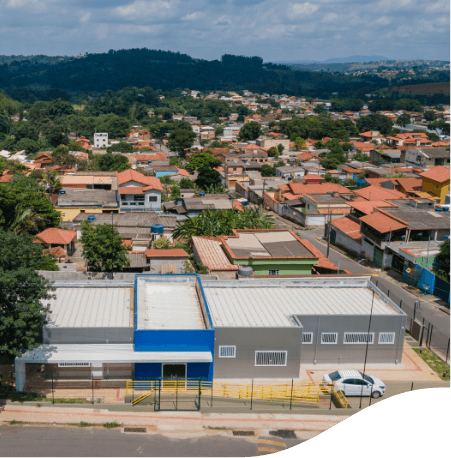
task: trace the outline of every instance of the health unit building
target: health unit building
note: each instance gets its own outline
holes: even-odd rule
[[[407,316],[365,276],[311,276],[291,279],[202,280],[196,275],[155,275],[137,274],[134,282],[103,280],[53,283],[56,290],[51,300],[48,324],[43,329],[43,345],[15,360],[17,390],[24,390],[26,386],[27,364],[47,364],[46,372],[69,378],[119,378],[145,380],[174,377],[205,380],[243,378],[299,378],[302,364],[328,363],[337,365],[363,362],[368,340],[368,363],[401,364]],[[368,333],[370,314],[372,324]]]

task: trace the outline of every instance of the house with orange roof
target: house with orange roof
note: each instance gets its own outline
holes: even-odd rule
[[[331,221],[330,232],[330,242],[334,245],[341,247],[356,254],[360,254],[362,251],[361,240],[362,242],[362,236],[360,232],[360,221],[356,218],[349,215],[335,219]]]
[[[377,141],[378,144],[381,144],[384,140],[385,142],[385,137],[378,131],[368,131],[359,134],[362,140],[362,142],[366,142]]]
[[[450,153],[447,149],[443,148],[435,148],[429,147],[427,148],[417,148],[407,149],[405,152],[405,162],[410,166],[416,167],[424,169],[424,168],[436,166],[440,165],[450,167]]]
[[[391,147],[406,146],[414,147],[417,146],[428,146],[432,145],[433,141],[429,140],[426,133],[419,132],[421,133],[398,133],[391,137],[386,137],[387,142]]]
[[[448,167],[440,166],[435,166],[424,172],[419,174],[422,178],[422,191],[427,192],[433,195],[438,199],[440,204],[444,204],[446,199],[446,195],[450,193],[450,170]]]
[[[355,194],[364,198],[368,201],[380,201],[385,200],[404,199],[408,198],[401,192],[397,191],[393,189],[388,189],[376,186],[370,186],[365,188],[354,190]]]
[[[49,228],[37,234],[34,243],[42,243],[50,246],[51,249],[59,247],[63,249],[68,254],[66,255],[72,256],[75,251],[75,244],[77,241],[77,232],[75,231],[56,228]]]
[[[146,176],[132,169],[129,169],[123,172],[117,172],[116,175],[118,183],[118,191],[120,211],[161,211],[161,195],[163,188],[159,179],[155,177]]]

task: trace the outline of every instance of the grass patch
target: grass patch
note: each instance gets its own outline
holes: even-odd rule
[[[109,422],[111,423],[107,423],[103,424],[104,427],[108,429],[117,428],[121,426],[121,425],[115,422]]]
[[[88,427],[97,426],[96,424],[84,422],[82,421],[79,423],[75,424],[76,426],[83,427]]]
[[[414,348],[414,351],[421,356],[421,357],[428,365],[428,366],[438,374],[442,380],[446,381],[450,381],[450,366],[445,363],[439,358],[431,351],[427,349],[420,349]],[[446,375],[442,375],[445,373],[446,371]],[[422,351],[422,353],[419,352]]]
[[[23,424],[28,424],[28,422],[19,421],[13,420],[12,419],[9,423],[10,425]]]

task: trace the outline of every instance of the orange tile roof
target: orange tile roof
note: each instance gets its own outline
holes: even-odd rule
[[[338,192],[341,194],[351,194],[350,190],[338,184],[334,183],[308,184],[299,183],[295,183],[291,182],[288,185],[293,194],[325,194],[329,192]]]
[[[139,161],[159,161],[166,160],[167,156],[162,152],[156,152],[153,154],[142,154],[136,155],[136,160]]]
[[[376,149],[376,146],[371,143],[359,142],[351,142],[351,144],[355,146],[358,149],[362,151],[371,151]]]
[[[4,175],[0,177],[0,183],[8,183],[13,177],[13,175]]]
[[[331,224],[344,233],[353,239],[357,241],[361,241],[360,223],[354,219],[348,216],[343,217],[332,220]]]
[[[122,246],[126,246],[131,248],[132,246],[132,239],[123,239],[121,243]]]
[[[123,172],[116,172],[118,183],[119,186],[130,181],[134,181],[143,185],[150,189],[158,190],[162,192],[163,188],[159,179],[155,177],[146,176],[132,169],[129,169]]]
[[[365,198],[366,199],[372,201],[379,201],[391,199],[406,199],[406,196],[402,193],[398,191],[394,190],[387,189],[375,186],[370,186],[359,190],[355,190],[354,193]]]
[[[176,167],[178,171],[179,175],[186,177],[189,177],[190,175],[190,174],[187,170]]]
[[[49,228],[40,233],[36,235],[36,239],[45,243],[50,244],[54,244],[67,245],[76,237],[77,233],[76,231],[67,230],[63,229],[55,228]]]
[[[190,256],[182,249],[147,249],[146,252],[146,257],[150,258],[151,257],[173,258],[177,258],[182,257],[186,258]]]
[[[295,156],[295,157],[300,159],[302,161],[307,161],[313,158],[318,158],[318,155],[312,152],[303,152]]]
[[[423,177],[430,179],[437,182],[442,183],[447,181],[450,180],[450,169],[446,167],[438,165],[440,166],[437,166],[433,167],[425,172],[419,174]]]
[[[390,207],[392,208],[397,206],[383,200],[379,201],[367,201],[362,199],[358,201],[353,200],[348,202],[348,205],[363,213],[368,214],[373,213],[375,208],[383,208]]]
[[[216,238],[202,237],[195,237],[192,237],[193,244],[199,256],[202,263],[209,268],[210,272],[215,271],[237,271],[239,266],[232,264],[222,248],[220,239]]]
[[[376,212],[362,217],[361,216],[360,220],[371,227],[375,229],[382,234],[401,229],[408,227],[408,224],[404,224],[380,212]]]
[[[421,188],[417,190],[421,190],[422,184],[422,179],[420,178],[398,178],[397,180],[398,182],[405,191],[413,191],[417,189],[414,188]]]

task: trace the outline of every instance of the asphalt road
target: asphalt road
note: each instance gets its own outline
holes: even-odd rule
[[[72,456],[150,456],[168,457],[187,456],[209,457],[220,456],[229,457],[236,456],[241,457],[263,455],[294,446],[303,441],[295,439],[277,439],[273,437],[257,438],[247,438],[219,435],[193,436],[189,438],[175,439],[158,434],[134,433],[125,433],[117,429],[108,430],[95,428],[59,427],[33,427],[18,425],[1,425],[0,430],[0,457],[13,456],[19,457],[26,456],[39,457]]]

